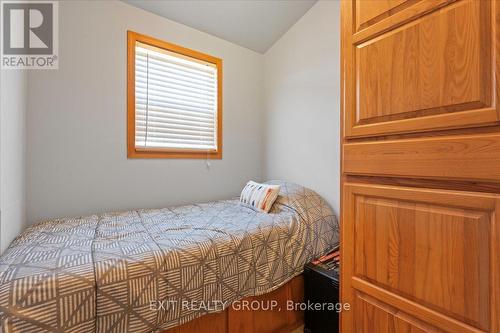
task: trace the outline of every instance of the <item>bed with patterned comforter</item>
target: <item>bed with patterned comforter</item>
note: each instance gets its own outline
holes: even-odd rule
[[[295,184],[280,182],[272,182],[281,184],[280,194],[269,214],[257,212],[235,200],[228,200],[163,209],[139,210],[46,221],[29,228],[15,240],[0,258],[0,321],[3,332],[157,332],[179,325],[209,312],[219,311],[238,299],[270,292],[302,272],[304,263],[327,252],[338,244],[338,222],[331,210],[322,198],[313,191]]]

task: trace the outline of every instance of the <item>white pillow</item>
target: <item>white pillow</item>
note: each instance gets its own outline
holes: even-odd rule
[[[268,213],[272,206],[274,202],[278,196],[280,189],[280,185],[273,185],[257,183],[253,181],[249,181],[243,189],[241,193],[240,200],[242,203],[246,204],[259,211],[263,212]]]

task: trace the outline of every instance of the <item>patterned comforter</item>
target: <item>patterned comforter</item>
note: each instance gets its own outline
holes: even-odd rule
[[[179,325],[209,312],[221,311],[235,300],[272,291],[302,272],[303,265],[312,259],[327,252],[338,244],[338,222],[325,201],[313,191],[292,183],[280,183],[282,187],[278,198],[269,214],[257,212],[243,205],[236,199],[164,209],[142,210],[51,220],[32,226],[17,238],[0,258],[0,321],[3,332],[158,332]]]

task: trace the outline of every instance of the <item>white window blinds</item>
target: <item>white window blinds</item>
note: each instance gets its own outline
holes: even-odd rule
[[[161,50],[136,41],[135,51],[135,148],[158,148],[185,149],[205,151],[212,151],[217,149],[217,67],[210,63],[165,50]]]

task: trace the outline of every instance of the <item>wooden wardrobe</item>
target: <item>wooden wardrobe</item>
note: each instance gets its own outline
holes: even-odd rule
[[[440,332],[500,332],[500,111],[499,102],[500,2],[487,0],[359,0],[341,2],[342,50],[342,207],[341,212],[342,258],[341,300],[351,304],[351,310],[341,314],[342,332],[393,333]]]

